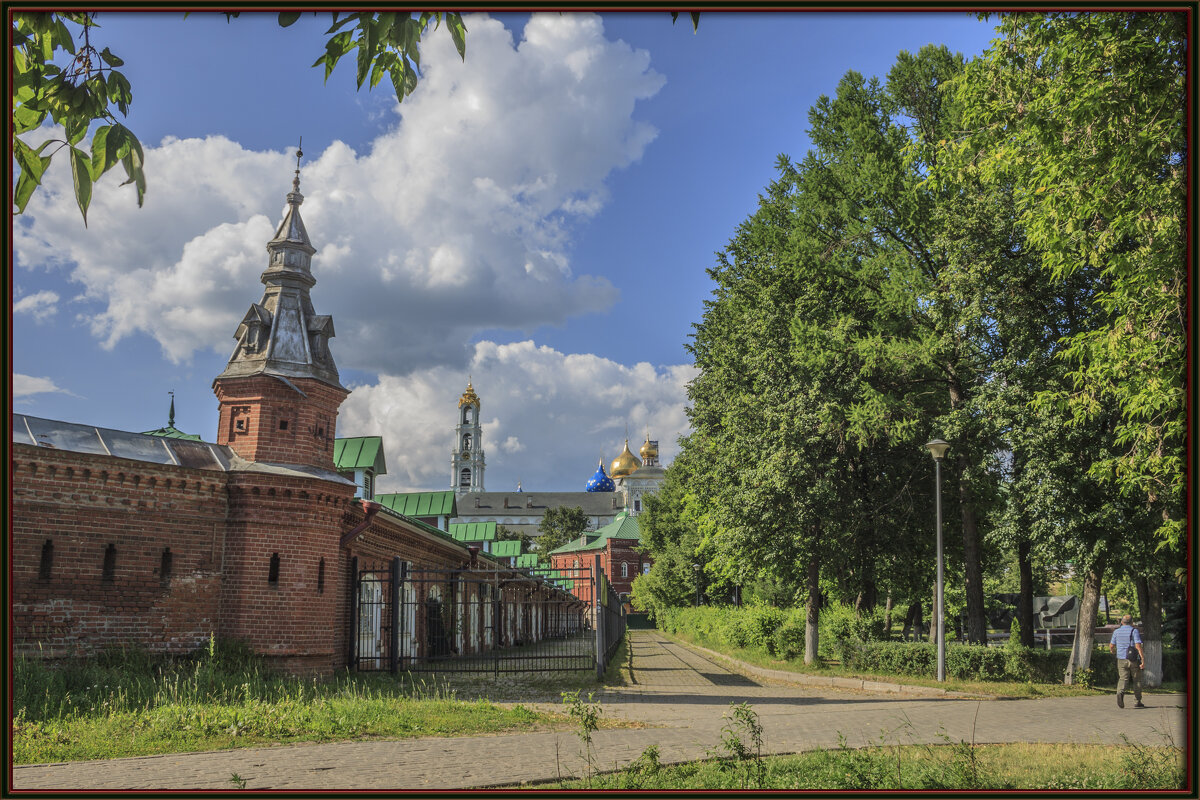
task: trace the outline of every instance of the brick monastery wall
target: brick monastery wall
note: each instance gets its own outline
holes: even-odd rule
[[[340,665],[337,628],[346,595],[339,591],[339,540],[344,529],[343,520],[352,500],[354,488],[314,478],[236,472],[229,475],[229,508],[220,609],[219,635],[244,641],[274,664],[295,672],[327,672]]]
[[[11,454],[12,635],[15,650],[53,657],[92,652],[105,646],[138,643],[157,650],[181,654],[201,646],[217,627],[226,511],[225,473],[63,451],[13,443]]]

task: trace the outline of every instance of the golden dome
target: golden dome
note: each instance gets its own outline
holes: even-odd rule
[[[657,458],[658,454],[657,442],[651,442],[647,433],[647,437],[645,442],[640,449],[639,453],[644,461],[649,459],[653,459]]]
[[[624,448],[621,454],[611,462],[610,475],[613,478],[623,477],[632,473],[642,466],[641,461],[635,456],[631,452],[628,445],[628,439],[626,439]]]
[[[470,381],[469,381],[466,389],[460,399],[457,405],[461,408],[465,405],[472,405],[478,409],[480,406],[480,401],[474,390]]]

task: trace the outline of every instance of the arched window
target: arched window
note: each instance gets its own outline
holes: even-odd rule
[[[470,433],[464,435],[462,441],[462,452],[468,452],[471,450],[472,438]]]
[[[621,578],[628,578],[629,574],[628,563],[622,561],[621,566]]]
[[[460,473],[460,478],[459,487],[465,489],[470,488],[471,484],[471,472],[469,468],[463,468]]]
[[[473,406],[467,405],[462,408],[462,424],[472,424],[473,418]]]

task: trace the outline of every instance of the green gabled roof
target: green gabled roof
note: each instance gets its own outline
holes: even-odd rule
[[[494,541],[496,537],[496,528],[497,524],[494,520],[488,522],[454,523],[449,524],[449,532],[456,540],[473,542],[480,541]],[[445,494],[453,495],[452,491]]]
[[[156,430],[143,432],[144,434],[168,438],[191,440],[200,441],[201,437],[198,435],[188,434],[181,431],[171,425]]]
[[[428,517],[441,516],[455,516],[457,512],[453,491],[440,491],[436,492],[400,493],[377,494],[375,500],[391,510],[406,516]]]
[[[361,437],[335,438],[334,461],[337,470],[342,471],[360,469],[372,469],[378,475],[386,474],[386,466],[381,436],[366,436]]]
[[[492,556],[504,558],[511,557],[518,557],[521,553],[521,542],[517,540],[494,541],[491,546],[490,553]]]
[[[581,539],[577,539],[554,550],[549,554],[558,554],[603,549],[609,539],[624,539],[640,541],[640,529],[636,517],[629,516],[627,512],[620,512],[614,521],[592,533],[584,533]]]
[[[530,553],[522,553],[517,557],[516,566],[520,568],[531,567],[536,567],[538,563],[538,558],[536,554]]]

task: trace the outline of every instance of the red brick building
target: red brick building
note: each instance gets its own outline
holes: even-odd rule
[[[534,641],[548,632],[551,614],[529,611],[534,602],[579,603],[556,587],[516,577],[490,593],[483,583],[465,583],[462,576],[501,565],[434,527],[355,497],[356,484],[336,472],[332,456],[338,410],[346,395],[328,346],[335,331],[330,317],[315,314],[310,297],[312,247],[299,212],[302,201],[297,172],[283,220],[269,244],[262,300],[252,304],[236,330],[237,347],[213,386],[220,410],[216,443],[111,430],[14,414],[10,440],[12,639],[16,652],[57,656],[88,653],[110,645],[141,645],[153,651],[181,653],[199,649],[212,635],[242,640],[282,668],[323,673],[354,662],[364,636],[381,635],[357,611],[362,574],[403,564],[405,570],[443,571],[436,582],[406,583],[404,597],[414,609],[430,602],[447,618],[410,613],[406,657],[422,657],[431,645],[425,630],[431,623],[455,633],[454,652],[469,653],[497,643],[477,610],[499,602],[497,637]]]
[[[633,580],[639,575],[649,570],[653,559],[639,552],[640,530],[637,518],[624,511],[619,513],[613,522],[591,533],[584,532],[578,539],[549,552],[552,568],[570,574],[582,568],[597,566],[602,569],[623,602],[627,604]],[[591,603],[587,588],[580,582],[575,592],[584,600]]]

